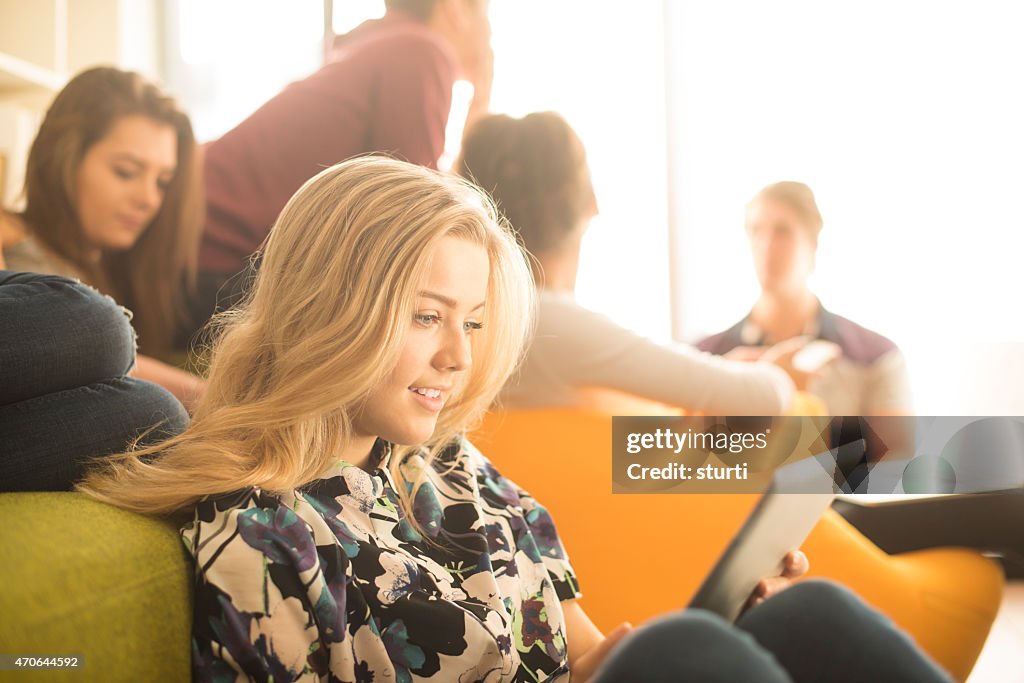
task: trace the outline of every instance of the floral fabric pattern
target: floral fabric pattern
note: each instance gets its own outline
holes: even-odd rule
[[[406,489],[423,473],[411,508],[424,537],[404,516],[388,466],[391,446],[379,440],[374,450],[382,464],[372,473],[343,462],[328,476],[283,496],[252,488],[205,500],[197,506],[194,520],[182,529],[182,538],[195,561],[196,581],[193,633],[193,674],[196,681],[312,681],[374,683],[385,681],[569,681],[561,601],[580,596],[573,571],[547,511],[494,468],[472,445],[463,440],[449,447],[429,466],[417,451],[400,463]]]

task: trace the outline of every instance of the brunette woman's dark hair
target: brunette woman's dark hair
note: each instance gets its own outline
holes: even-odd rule
[[[25,182],[26,207],[21,215],[32,234],[47,248],[71,262],[96,287],[133,311],[133,324],[139,334],[142,350],[151,353],[169,349],[176,324],[185,318],[184,293],[194,280],[204,208],[199,153],[189,118],[168,95],[138,74],[109,67],[97,67],[82,72],[70,80],[52,103],[43,120],[28,157]],[[118,120],[127,116],[143,116],[175,128],[177,143],[177,166],[173,177],[166,188],[160,209],[134,245],[125,251],[102,253],[99,262],[85,257],[89,250],[74,201],[76,172],[87,151],[107,134]]]
[[[565,238],[576,230],[594,204],[593,192],[583,144],[564,118],[554,112],[539,112],[518,119],[505,115],[491,115],[479,120],[465,136],[461,156],[456,165],[458,172],[491,194],[498,208],[520,236],[527,250],[535,254],[559,247]]]

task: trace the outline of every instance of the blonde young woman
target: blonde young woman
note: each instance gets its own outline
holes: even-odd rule
[[[703,614],[678,614],[626,638],[628,626],[602,637],[580,606],[576,578],[546,509],[497,471],[462,435],[490,404],[517,360],[529,329],[532,296],[527,265],[510,232],[500,227],[482,194],[462,181],[393,160],[363,157],[329,168],[306,183],[288,203],[270,234],[254,287],[241,307],[229,313],[212,355],[208,386],[187,432],[160,445],[114,457],[79,486],[97,499],[140,513],[190,519],[181,531],[196,564],[193,648],[195,680],[446,681],[569,681],[623,681],[622,666],[651,680],[690,672],[706,680],[789,681],[788,673],[750,635]],[[811,582],[789,589],[748,611],[768,632],[781,631],[779,618],[835,613],[812,626],[784,627],[813,650],[825,638],[863,633],[875,656],[861,663],[860,650],[838,660],[865,680],[946,680],[906,640],[846,592]],[[771,594],[806,567],[797,553],[785,576],[766,581],[763,594]],[[649,660],[665,630],[685,639]],[[899,663],[906,675],[886,675]]]

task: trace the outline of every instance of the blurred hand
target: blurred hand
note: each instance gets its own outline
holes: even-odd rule
[[[797,336],[778,343],[764,350],[759,361],[771,363],[781,368],[789,375],[797,389],[801,391],[806,391],[810,380],[817,376],[818,372],[810,373],[799,370],[793,364],[793,357],[812,340],[806,336]]]
[[[806,574],[809,568],[809,562],[805,554],[799,550],[793,550],[786,555],[783,561],[783,569],[781,575],[772,577],[765,577],[757,584],[748,601],[747,605],[748,609],[757,605],[790,586],[794,581]]]
[[[587,683],[610,652],[621,640],[633,630],[633,626],[626,621],[618,626],[605,637],[603,641],[579,657],[579,658],[572,670],[572,683]]]
[[[722,356],[728,359],[739,361],[749,362],[758,361],[769,347],[764,346],[746,346],[745,345],[735,347]]]

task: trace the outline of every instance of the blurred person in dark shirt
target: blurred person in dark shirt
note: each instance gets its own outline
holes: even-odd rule
[[[356,155],[378,152],[435,169],[443,150],[454,82],[460,79],[471,81],[475,91],[468,118],[472,119],[487,110],[493,73],[487,0],[385,0],[386,16],[371,20],[336,38],[325,65],[310,76],[291,84],[233,129],[206,145],[204,167],[207,198],[207,216],[199,257],[199,292],[192,306],[193,326],[178,338],[184,342],[218,309],[229,307],[243,292],[247,277],[232,277],[245,271],[286,202],[303,183],[324,168]]]

